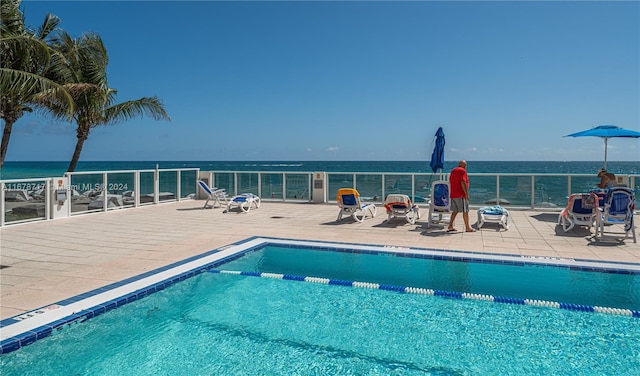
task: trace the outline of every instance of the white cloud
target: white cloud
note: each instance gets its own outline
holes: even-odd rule
[[[331,152],[335,152],[339,150],[339,147],[335,146],[330,146],[332,147],[327,148],[327,151]]]

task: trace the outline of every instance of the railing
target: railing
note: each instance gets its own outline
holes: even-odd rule
[[[448,175],[397,173],[331,172],[325,173],[297,172],[223,171],[201,171],[197,169],[156,169],[67,173],[64,178],[51,178],[8,180],[0,181],[0,227],[4,225],[57,218],[61,206],[56,204],[56,193],[63,185],[68,193],[68,207],[62,206],[66,212],[60,216],[65,216],[122,209],[202,197],[197,188],[197,179],[203,179],[211,186],[225,189],[229,195],[251,192],[260,196],[263,201],[334,203],[338,188],[349,187],[357,188],[364,200],[382,203],[387,194],[407,194],[418,204],[428,203],[433,182],[448,179]],[[511,208],[560,210],[566,206],[567,198],[571,193],[588,192],[599,179],[590,174],[515,174],[470,173],[470,205],[476,207],[500,204]],[[623,176],[627,185],[640,194],[640,175]]]
[[[99,212],[157,204],[195,198],[196,194],[196,184],[199,173],[199,168],[187,169],[126,170],[118,171],[78,172],[66,173],[64,177],[54,178],[21,179],[0,181],[0,227],[7,225],[66,217],[79,214]]]
[[[314,173],[308,172],[243,172],[213,171],[200,173],[203,180],[218,188],[224,188],[227,193],[231,195],[235,195],[248,192],[256,194],[263,200],[290,201],[305,202],[313,200],[312,179]]]
[[[408,194],[417,204],[428,202],[433,182],[441,179],[448,180],[448,174],[439,175],[429,174],[390,173],[336,172],[322,173],[326,178],[323,191],[312,190],[313,173],[267,172],[244,172],[212,171],[207,178],[217,187],[234,194],[249,192],[257,193],[264,200],[293,201],[334,202],[338,188],[351,187],[358,189],[363,199],[368,201],[383,202],[385,196],[392,193]],[[499,204],[521,209],[552,208],[565,208],[570,193],[587,192],[593,188],[598,179],[590,174],[529,174],[507,173],[501,174],[479,173],[469,173],[470,181],[470,204],[476,207]],[[624,177],[626,185],[633,188],[637,194],[640,189],[640,175],[631,175]],[[323,198],[313,197],[318,194],[323,194]]]
[[[194,198],[196,194],[196,185],[199,169],[188,169],[129,170],[100,172],[79,172],[67,173],[71,194],[71,215],[90,212],[110,210],[156,204],[181,200],[187,198]]]

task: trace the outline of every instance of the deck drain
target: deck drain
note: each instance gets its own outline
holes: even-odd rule
[[[11,266],[4,265],[0,265],[0,269],[8,268]]]
[[[276,219],[283,219],[287,217],[279,216],[273,216],[269,218]]]

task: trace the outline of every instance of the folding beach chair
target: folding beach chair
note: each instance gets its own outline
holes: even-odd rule
[[[212,188],[207,185],[204,181],[198,179],[198,184],[201,188],[207,195],[207,199],[202,209],[208,208],[208,202],[213,201],[211,208],[214,208],[218,206],[222,206],[222,201],[224,201],[226,206],[228,204],[228,200],[227,195],[224,189]]]
[[[597,195],[593,192],[587,193],[579,193],[570,195],[568,201],[566,208],[559,214],[558,220],[558,224],[562,226],[564,232],[568,232],[576,226],[584,226],[588,227],[590,231],[595,225],[598,213],[599,199]]]
[[[429,202],[429,212],[428,214],[427,229],[432,225],[430,224],[448,222],[450,217],[446,217],[443,215],[450,213],[450,183],[446,181],[433,181],[431,189],[431,194]]]
[[[417,204],[412,204],[408,195],[400,194],[390,194],[386,197],[384,206],[388,215],[388,223],[392,218],[401,217],[411,224],[415,224],[416,219],[420,218],[419,208]]]
[[[477,228],[481,229],[485,223],[489,222],[492,223],[496,223],[503,227],[505,230],[509,230],[509,213],[507,209],[499,205],[488,207],[482,207],[478,209],[477,214]]]
[[[359,193],[356,189],[350,188],[340,188],[337,193],[336,200],[340,208],[340,211],[336,220],[337,222],[342,219],[343,213],[351,216],[358,222],[363,222],[366,218],[368,212],[372,218],[375,217],[377,210],[376,204],[368,203],[361,203]]]
[[[633,242],[637,243],[634,221],[635,199],[635,194],[632,189],[624,187],[614,187],[609,190],[605,199],[604,207],[599,210],[597,218],[597,222],[599,229],[596,234],[596,239],[601,239],[606,225],[622,224],[624,226],[625,238],[629,236],[630,231],[632,234]]]

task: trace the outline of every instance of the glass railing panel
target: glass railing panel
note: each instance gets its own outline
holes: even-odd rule
[[[356,174],[356,185],[361,197],[363,201],[370,202],[382,202],[384,201],[382,197],[383,195],[382,188],[383,174]]]
[[[497,180],[495,175],[491,175],[487,176],[483,175],[481,176],[469,174],[470,186],[470,205],[479,206],[496,205],[497,201]],[[499,204],[506,204],[506,202],[502,202]]]
[[[596,184],[599,183],[599,179],[595,178],[592,176],[571,176],[571,192],[566,193],[585,193],[590,191],[596,188]]]
[[[530,175],[520,176],[506,176],[500,175],[500,185],[499,196],[501,201],[501,205],[509,205],[513,207],[531,207],[532,199],[532,180]]]
[[[177,198],[176,194],[178,190],[177,187],[178,182],[177,179],[177,171],[159,171],[159,199],[158,197],[159,202],[171,201],[175,201]]]
[[[103,190],[105,186],[104,181],[104,174],[100,173],[81,174],[75,173],[70,175],[71,199],[71,213],[93,212],[104,210]]]
[[[431,187],[433,182],[441,180],[439,175],[430,174],[426,175],[419,175],[415,175],[415,181],[414,186],[415,194],[413,198],[413,201],[418,204],[424,203],[428,203],[430,199],[431,191]]]
[[[309,185],[310,174],[291,173],[287,173],[286,176],[286,199],[291,200],[307,200],[310,198]]]
[[[213,180],[214,180],[214,186],[217,188],[224,189],[229,196],[233,196],[235,193],[234,172],[215,172]]]
[[[180,171],[180,198],[193,198],[196,196],[197,186],[197,182],[198,170],[188,170],[184,171]]]
[[[535,198],[534,207],[539,208],[560,208],[566,206],[568,194],[568,176],[535,176]]]
[[[283,199],[283,173],[261,173],[261,186],[262,198],[269,199]]]
[[[134,194],[135,188],[135,174],[132,170],[131,172],[126,172],[108,173],[106,187],[108,192],[107,201],[107,210],[118,209],[124,207],[131,207],[135,205],[135,198]]]
[[[404,194],[412,196],[412,175],[408,174],[386,174],[385,177],[385,195],[392,194]]]
[[[252,193],[257,195],[259,192],[258,188],[259,182],[258,177],[258,173],[237,173],[238,194],[247,193]]]
[[[141,171],[139,175],[140,175],[140,199],[140,205],[148,205],[154,203],[155,181],[155,171]]]
[[[29,180],[27,181],[7,181],[4,185],[4,204],[5,216],[4,218],[5,224],[19,223],[25,221],[41,220],[46,219],[46,204],[46,180]]]
[[[358,188],[354,186],[354,174],[328,173],[327,176],[327,200],[331,202],[335,202],[337,193],[340,188]]]

